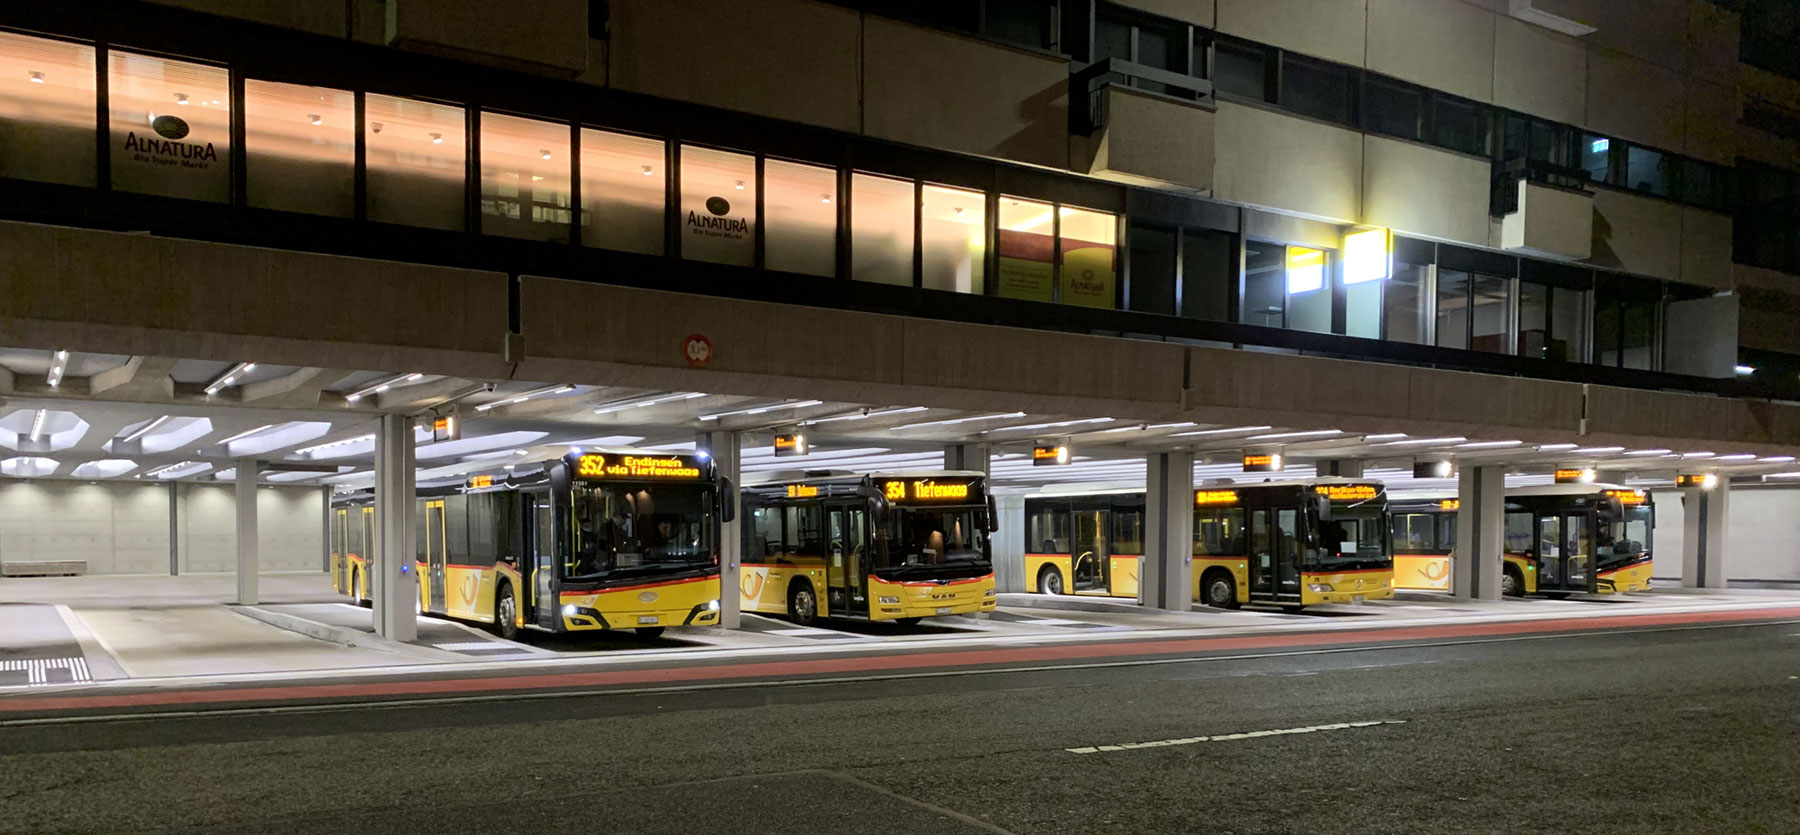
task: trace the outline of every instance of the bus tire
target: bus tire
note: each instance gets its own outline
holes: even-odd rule
[[[1047,595],[1060,595],[1064,593],[1064,586],[1062,576],[1054,565],[1046,565],[1040,572],[1037,585],[1039,593]]]
[[[1525,593],[1524,579],[1521,572],[1516,567],[1509,565],[1504,569],[1501,589],[1504,597],[1522,597]]]
[[[895,622],[901,626],[908,627],[915,627],[922,621],[922,617],[895,618]]]
[[[363,584],[360,570],[353,570],[351,575],[350,594],[358,606],[365,608],[373,608],[373,601],[371,597],[365,597],[362,592]]]
[[[662,636],[666,630],[667,627],[657,626],[655,627],[639,627],[634,630],[639,637],[653,639]]]
[[[1236,609],[1240,607],[1234,578],[1230,572],[1223,569],[1215,568],[1205,572],[1202,577],[1203,603],[1208,606],[1224,609]]]
[[[804,580],[796,580],[790,583],[788,598],[788,614],[791,621],[801,626],[811,626],[817,619],[817,597],[810,583]]]
[[[500,638],[510,641],[517,640],[520,632],[518,621],[518,600],[509,581],[502,580],[498,587],[494,607],[494,632]]]

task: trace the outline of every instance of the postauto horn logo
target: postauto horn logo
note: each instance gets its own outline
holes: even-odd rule
[[[171,140],[180,140],[189,135],[190,127],[186,121],[176,116],[170,115],[162,115],[156,117],[152,122],[151,127],[158,135]]]
[[[723,216],[729,213],[731,206],[728,200],[722,197],[716,196],[707,199],[705,203],[706,209],[712,214],[716,216]]]

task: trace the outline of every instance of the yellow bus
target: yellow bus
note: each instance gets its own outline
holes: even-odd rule
[[[819,472],[774,477],[743,488],[743,555],[740,589],[742,611],[785,615],[797,624],[808,625],[821,618],[891,620],[910,625],[925,617],[991,612],[997,603],[990,538],[996,516],[981,473],[961,470],[856,474]]]
[[[1511,597],[1532,594],[1561,597],[1574,593],[1610,594],[1651,589],[1654,508],[1648,492],[1619,485],[1589,483],[1512,488],[1505,493],[1502,593]],[[1415,569],[1397,574],[1401,588],[1448,588],[1451,552],[1456,543],[1455,498],[1421,497],[1395,502],[1392,537],[1397,554],[1409,554]]]
[[[1381,482],[1322,478],[1293,481],[1208,485],[1195,490],[1192,573],[1195,600],[1214,607],[1235,608],[1245,603],[1266,603],[1289,607],[1392,598],[1394,564],[1388,545],[1386,492]],[[1143,493],[1100,495],[1031,497],[1026,503],[1026,581],[1028,592],[1136,597],[1142,551]]]
[[[719,622],[719,528],[731,515],[730,487],[705,455],[607,450],[570,453],[557,459],[472,475],[463,485],[421,489],[417,495],[415,568],[419,574],[419,611],[484,624],[510,640],[526,629],[555,632],[630,628],[653,638],[669,626],[704,626]],[[372,508],[367,497],[345,497],[333,515],[334,575],[339,591],[363,602],[369,599],[367,556],[350,548],[373,542]],[[353,532],[357,518],[368,520],[367,528]]]

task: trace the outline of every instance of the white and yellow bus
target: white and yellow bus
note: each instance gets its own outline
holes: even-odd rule
[[[419,611],[490,625],[502,637],[515,638],[521,630],[564,631],[628,629],[653,637],[669,626],[710,626],[719,622],[719,525],[729,519],[731,486],[704,455],[608,450],[568,454],[556,459],[471,476],[461,487],[421,489],[417,497],[415,569],[419,573]],[[372,508],[366,496],[337,499],[334,516],[332,577],[338,590],[364,603],[370,598],[368,553],[374,540]]]
[[[743,558],[740,588],[742,611],[785,615],[800,625],[822,618],[889,620],[910,624],[927,617],[992,611],[997,603],[990,539],[995,517],[983,474],[977,472],[931,471],[868,474],[810,473],[769,479],[743,487]]]
[[[1535,594],[1558,597],[1574,593],[1610,594],[1651,589],[1654,508],[1648,492],[1620,485],[1591,483],[1519,487],[1506,491],[1501,588],[1508,597]],[[1455,498],[1423,496],[1396,501],[1392,513],[1392,537],[1400,570],[1396,580],[1401,588],[1448,589],[1452,551],[1456,544]]]

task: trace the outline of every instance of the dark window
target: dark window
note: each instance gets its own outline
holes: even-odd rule
[[[1610,138],[1593,134],[1584,134],[1578,147],[1580,166],[1587,174],[1590,180],[1597,182],[1610,183],[1616,182],[1611,175],[1612,142]]]
[[[1626,185],[1633,190],[1667,197],[1672,195],[1674,175],[1671,157],[1664,153],[1632,144],[1629,148],[1627,159]]]
[[[1138,13],[1109,4],[1101,4],[1096,7],[1095,28],[1095,59],[1114,58],[1184,75],[1189,74],[1189,27],[1184,24]],[[1153,92],[1187,95],[1185,91],[1172,90],[1162,83],[1140,79],[1132,82],[1133,86]]]
[[[1176,233],[1172,230],[1134,224],[1130,230],[1130,278],[1128,308],[1135,311],[1173,315],[1175,311]]]
[[[1680,197],[1684,202],[1716,211],[1728,211],[1730,206],[1728,182],[1729,178],[1728,172],[1724,167],[1693,159],[1683,158],[1679,180]]]
[[[1489,109],[1475,103],[1438,94],[1433,96],[1433,145],[1464,153],[1484,156],[1488,154]]]
[[[1051,49],[1055,47],[1052,30],[1054,0],[986,0],[982,5],[984,12],[984,34],[994,39],[1036,48]]]
[[[1658,282],[1619,276],[1606,276],[1596,284],[1594,327],[1594,363],[1605,366],[1650,370],[1656,369],[1660,330],[1659,315],[1661,305],[1662,285]]]
[[[1505,159],[1530,159],[1565,167],[1576,167],[1575,130],[1565,125],[1515,115],[1507,117],[1503,153]]]
[[[1381,134],[1415,140],[1424,139],[1425,91],[1411,85],[1369,75],[1364,86],[1363,126],[1366,130]]]
[[[1285,246],[1259,241],[1248,241],[1246,245],[1244,264],[1244,295],[1240,320],[1246,324],[1278,328],[1285,327],[1284,306],[1285,284]]]
[[[1428,265],[1411,263],[1395,260],[1392,277],[1385,282],[1383,302],[1384,310],[1384,339],[1413,344],[1425,344],[1427,335],[1430,311],[1427,292]]]
[[[1522,280],[1519,284],[1517,354],[1524,357],[1543,358],[1549,356],[1550,310],[1551,287]]]
[[[1183,232],[1181,255],[1181,315],[1190,318],[1214,321],[1229,321],[1231,290],[1235,280],[1233,236],[1224,232],[1190,229]]]
[[[1437,283],[1436,318],[1436,344],[1440,347],[1464,349],[1468,348],[1468,335],[1469,297],[1471,278],[1469,273],[1456,270],[1439,269]]]
[[[1353,103],[1353,76],[1349,68],[1284,54],[1282,64],[1280,97],[1279,103],[1283,108],[1311,117],[1342,124],[1352,123]]]
[[[1220,40],[1214,44],[1214,77],[1215,89],[1220,92],[1258,101],[1267,101],[1269,97],[1268,71],[1269,65],[1269,54],[1265,48],[1251,44]]]
[[[1098,17],[1095,26],[1095,45],[1094,56],[1096,60],[1111,58],[1127,61],[1132,61],[1132,51],[1131,47],[1132,29],[1129,23],[1120,20]]]
[[[468,555],[473,563],[478,564],[493,560],[499,556],[499,547],[496,540],[494,500],[497,494],[487,493],[478,493],[467,496],[469,550]]]
[[[1739,181],[1737,209],[1734,215],[1734,261],[1748,265],[1800,273],[1800,176],[1780,169],[1740,159],[1737,166]]]

